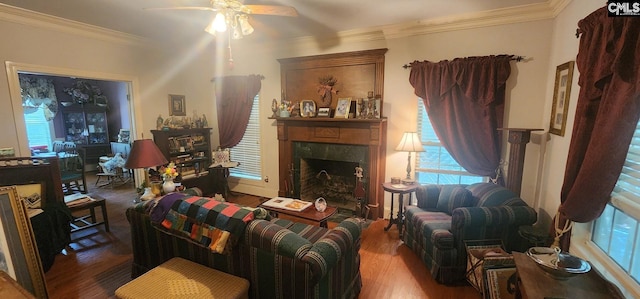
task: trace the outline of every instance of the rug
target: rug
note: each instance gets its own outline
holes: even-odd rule
[[[337,208],[337,212],[332,216],[328,219],[328,222],[332,222],[339,223],[348,218],[355,217],[354,212],[354,211],[349,209]],[[370,219],[366,219],[363,223],[362,230],[366,229],[374,221]]]

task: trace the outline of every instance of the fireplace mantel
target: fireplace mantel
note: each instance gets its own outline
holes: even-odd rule
[[[387,122],[386,118],[376,119],[343,119],[321,118],[271,118],[277,121],[277,134],[279,146],[279,196],[289,196],[292,189],[292,184],[293,146],[293,142],[307,142],[348,145],[362,145],[368,147],[369,162],[369,174],[365,173],[367,188],[367,199],[370,205],[384,206],[384,199],[382,185],[384,181],[386,154],[386,131]],[[383,209],[377,209],[378,217],[382,217]],[[294,189],[301,186],[293,186]]]

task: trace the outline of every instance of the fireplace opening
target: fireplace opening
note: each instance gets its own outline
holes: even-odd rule
[[[357,200],[354,194],[356,185],[355,168],[360,165],[354,162],[336,161],[317,159],[302,159],[300,165],[300,198],[309,201],[314,201],[319,197],[323,197],[329,205],[344,209],[355,211]]]
[[[324,197],[329,206],[335,206],[343,210],[352,210],[355,214],[358,210],[357,199],[354,194],[356,186],[356,167],[362,167],[363,175],[360,186],[368,186],[369,162],[368,146],[359,145],[304,142],[293,142],[293,165],[290,171],[293,188],[292,197],[314,202],[319,197]],[[366,205],[368,193],[361,199]]]

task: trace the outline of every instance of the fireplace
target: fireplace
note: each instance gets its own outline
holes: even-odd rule
[[[286,118],[277,118],[279,147],[279,196],[292,197],[312,201],[321,196],[325,198],[330,205],[355,210],[357,201],[353,193],[356,185],[355,167],[362,167],[364,175],[362,179],[365,189],[363,202],[374,208],[373,218],[382,217],[382,209],[375,208],[384,206],[382,184],[384,180],[386,128],[386,119],[369,119],[365,120],[353,119]]]
[[[293,197],[309,201],[313,201],[319,197],[325,198],[329,205],[356,212],[358,200],[354,193],[357,179],[355,175],[356,166],[362,168],[364,175],[362,181],[365,187],[368,181],[368,147],[360,145],[350,145],[323,143],[294,142],[293,159]]]

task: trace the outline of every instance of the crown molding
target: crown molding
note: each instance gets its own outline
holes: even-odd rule
[[[437,33],[471,29],[536,21],[555,18],[572,0],[548,0],[547,2],[478,12],[450,16],[439,18],[427,19],[406,23],[338,32],[334,39],[325,39],[323,44],[329,44],[352,43],[392,39],[415,36]],[[302,37],[288,41],[302,47],[321,46],[314,37]]]
[[[119,44],[141,46],[147,45],[150,41],[142,37],[79,22],[61,18],[33,11],[20,8],[0,3],[0,20],[38,28],[60,32],[74,35],[78,35],[90,38]]]

